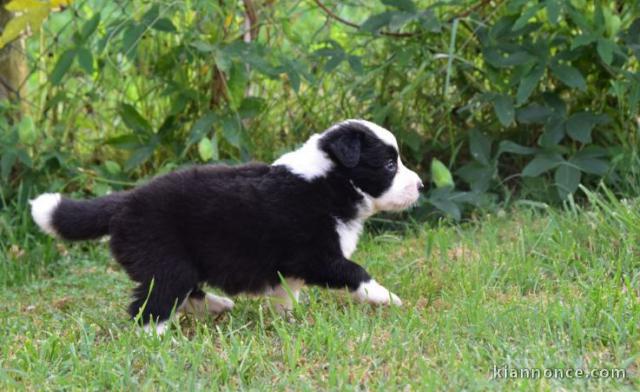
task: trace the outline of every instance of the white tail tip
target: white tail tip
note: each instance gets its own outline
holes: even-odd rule
[[[58,193],[45,193],[30,201],[32,217],[39,227],[45,232],[56,237],[57,234],[53,226],[53,215],[61,200],[61,195]]]

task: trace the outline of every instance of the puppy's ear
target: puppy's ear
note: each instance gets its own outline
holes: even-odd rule
[[[327,140],[327,148],[330,155],[342,165],[348,168],[352,168],[356,166],[360,160],[361,142],[361,136],[359,132],[353,131],[349,131],[345,132],[340,132]]]

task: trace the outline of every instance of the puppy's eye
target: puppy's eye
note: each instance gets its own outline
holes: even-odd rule
[[[397,167],[397,162],[391,158],[384,163],[384,168],[389,171],[395,171]]]

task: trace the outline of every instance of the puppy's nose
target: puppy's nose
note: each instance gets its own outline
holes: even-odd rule
[[[417,183],[417,187],[418,191],[422,190],[424,187],[424,185],[422,181],[420,179]]]

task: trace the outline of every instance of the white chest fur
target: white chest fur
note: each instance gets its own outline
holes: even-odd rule
[[[363,221],[358,219],[346,222],[337,219],[336,230],[339,237],[341,250],[345,258],[349,258],[355,250],[357,246],[358,240],[363,228]]]

